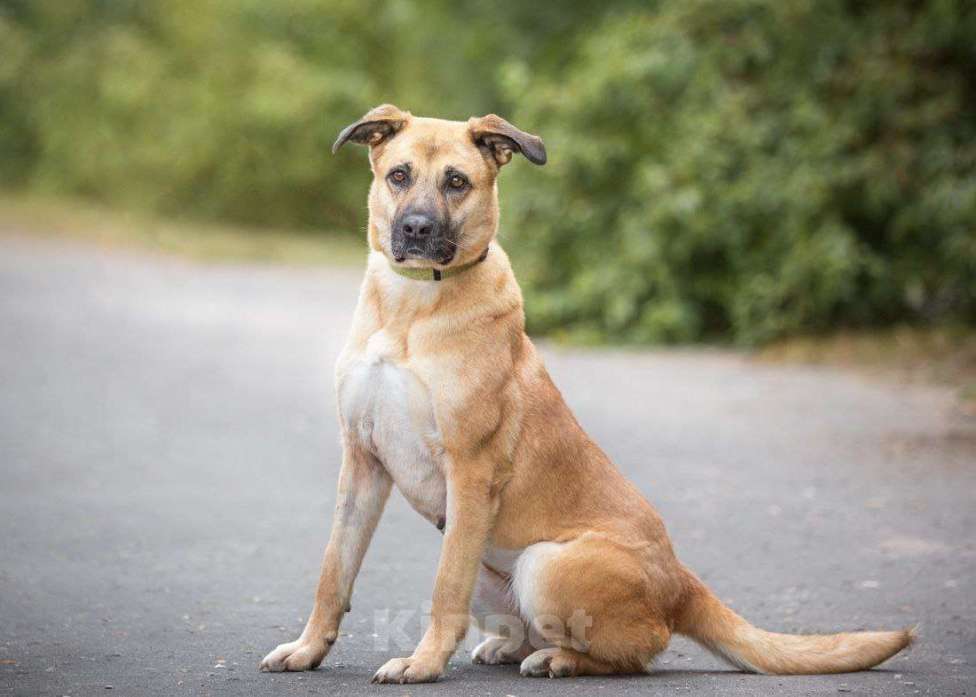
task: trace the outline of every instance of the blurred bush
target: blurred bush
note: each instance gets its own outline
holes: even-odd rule
[[[533,326],[542,331],[569,330],[584,338],[636,341],[683,341],[722,336],[751,344],[796,331],[814,331],[843,324],[872,325],[897,321],[973,320],[976,315],[976,5],[969,2],[858,2],[835,0],[680,0],[658,3],[657,9],[611,17],[582,39],[576,59],[558,77],[532,75],[525,64],[510,64],[504,76],[519,120],[542,132],[553,154],[549,176],[540,177],[522,167],[508,187],[508,225],[517,260],[526,260],[521,277]]]
[[[544,64],[584,12],[567,13],[573,3],[558,2],[535,8],[509,3],[497,8],[472,0],[93,0],[0,0],[0,119],[0,184],[80,195],[157,213],[250,224],[354,230],[363,227],[368,170],[361,153],[352,150],[333,160],[329,148],[340,129],[379,102],[392,101],[419,112],[464,118],[500,108],[496,76],[501,55]]]
[[[0,0],[0,181],[6,186],[76,194],[157,213],[256,224],[354,230],[364,225],[367,172],[360,152],[329,156],[330,143],[341,127],[376,103],[389,100],[418,113],[455,117],[497,111],[544,137],[551,152],[547,169],[513,165],[503,178],[503,237],[519,267],[532,330],[567,334],[575,339],[650,342],[727,338],[746,343],[830,327],[976,320],[976,5],[965,0],[670,0],[600,3],[445,0]]]

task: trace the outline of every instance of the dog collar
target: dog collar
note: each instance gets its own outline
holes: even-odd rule
[[[396,273],[409,279],[428,281],[440,281],[447,278],[458,275],[484,261],[488,254],[489,248],[486,248],[479,257],[475,260],[462,265],[441,270],[434,268],[411,268],[390,264],[390,268]]]

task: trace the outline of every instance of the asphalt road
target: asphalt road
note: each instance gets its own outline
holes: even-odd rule
[[[976,695],[976,431],[943,388],[887,384],[832,370],[762,365],[742,356],[718,351],[640,352],[546,349],[549,368],[581,421],[664,515],[680,556],[738,610],[755,623],[784,632],[922,626],[917,646],[875,671],[841,676],[769,677],[735,673],[687,641],[676,640],[649,676],[551,681],[520,678],[516,667],[475,666],[459,650],[442,682],[428,686],[371,686],[368,677],[387,659],[410,651],[396,646],[401,619],[413,639],[430,590],[441,536],[394,495],[366,560],[340,640],[322,669],[304,674],[259,674],[256,664],[266,651],[298,634],[307,613],[330,520],[339,456],[330,374],[356,299],[358,271],[197,265],[172,259],[6,236],[0,247],[0,695],[402,695],[669,694],[728,695],[867,694]]]

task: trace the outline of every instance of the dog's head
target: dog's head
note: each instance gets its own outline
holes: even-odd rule
[[[498,210],[496,179],[500,167],[511,160],[513,153],[523,154],[529,161],[541,165],[546,162],[546,151],[540,138],[522,131],[496,115],[477,117],[461,122],[416,117],[391,105],[382,105],[372,110],[340,133],[333,147],[333,153],[349,141],[369,146],[373,181],[369,192],[370,244],[396,263],[414,267],[444,267],[465,263],[479,256],[489,244],[497,230]]]

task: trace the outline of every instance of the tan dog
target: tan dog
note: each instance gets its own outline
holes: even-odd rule
[[[547,157],[541,140],[492,115],[460,122],[421,118],[384,104],[341,132],[333,150],[350,141],[368,145],[374,179],[369,192],[369,259],[351,334],[335,370],[344,451],[336,511],[311,617],[299,639],[279,646],[262,661],[262,670],[308,670],[318,666],[335,642],[360,564],[394,482],[417,512],[445,531],[428,629],[411,657],[390,660],[373,676],[376,682],[424,682],[438,679],[467,629],[471,615],[483,625],[488,616],[512,616],[527,633],[489,638],[473,651],[476,663],[521,662],[522,675],[554,677],[644,671],[676,632],[685,634],[744,670],[775,674],[844,672],[871,668],[910,644],[912,631],[867,632],[819,636],[780,635],[755,628],[728,608],[675,557],[661,518],[582,430],[549,377],[524,328],[522,297],[505,253],[495,241],[498,219],[496,175],[516,152],[541,165]]]

